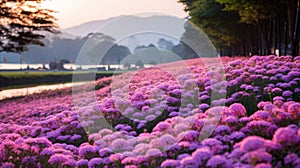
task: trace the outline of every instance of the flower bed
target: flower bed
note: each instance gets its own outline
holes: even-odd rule
[[[0,166],[5,167],[132,167],[209,167],[213,168],[224,167],[300,167],[300,87],[300,57],[255,56],[250,58],[222,58],[224,63],[224,74],[216,69],[208,70],[200,59],[187,60],[191,72],[184,71],[176,66],[171,73],[167,73],[159,67],[142,70],[134,75],[126,74],[99,80],[92,86],[80,87],[81,92],[71,94],[71,90],[53,91],[20,99],[4,101],[0,104]],[[130,84],[125,82],[130,77]]]

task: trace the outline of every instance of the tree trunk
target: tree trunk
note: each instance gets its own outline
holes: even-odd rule
[[[288,53],[288,26],[286,21],[284,24],[284,55],[287,55]]]
[[[295,28],[297,27],[296,22],[296,14],[299,2],[299,0],[286,0],[287,8],[288,22],[289,38],[290,43],[291,47],[291,55],[294,55],[295,53],[295,47],[296,47],[294,35],[295,35]]]
[[[292,54],[293,56],[297,56],[298,55],[299,47],[299,32],[300,16],[300,0],[298,0],[296,13],[294,33],[294,43],[295,47],[294,45],[294,50],[292,50]]]

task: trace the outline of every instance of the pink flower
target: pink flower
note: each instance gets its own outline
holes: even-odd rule
[[[262,111],[260,110],[251,115],[251,118],[254,120],[262,120],[267,121],[271,119],[272,117],[271,113],[267,111]]]
[[[288,108],[288,112],[296,118],[300,118],[300,103],[293,103],[289,105]]]
[[[234,114],[239,117],[243,117],[246,116],[246,110],[244,106],[242,104],[238,103],[235,103],[231,105],[230,104],[229,108],[232,112],[233,111]]]
[[[165,122],[161,122],[157,124],[153,129],[153,131],[157,131],[162,132],[172,127],[171,126],[169,123]]]
[[[55,154],[51,156],[48,162],[51,163],[49,164],[53,166],[58,165],[56,166],[60,165],[64,165],[69,159],[66,155],[60,154]]]
[[[254,167],[257,168],[272,168],[272,165],[269,163],[261,163],[259,164],[258,164]]]

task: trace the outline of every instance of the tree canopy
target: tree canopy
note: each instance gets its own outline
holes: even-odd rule
[[[185,9],[189,14],[191,18],[190,21],[200,27],[210,38],[219,51],[221,55],[239,55],[258,54],[262,55],[271,54],[275,54],[275,49],[278,49],[280,55],[286,54],[299,55],[299,27],[300,17],[299,0],[274,0],[270,1],[250,0],[179,0],[179,2],[185,5]]]
[[[1,0],[0,3],[0,52],[6,51],[7,52],[15,52],[19,53],[28,50],[27,46],[31,44],[43,46],[42,40],[45,36],[45,32],[58,33],[57,29],[56,31],[57,26],[55,23],[56,19],[52,14],[56,11],[41,8],[41,4],[43,0]]]

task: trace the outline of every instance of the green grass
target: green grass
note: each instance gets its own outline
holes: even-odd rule
[[[74,74],[78,75],[82,75],[82,77],[86,77],[85,74],[90,74],[96,72],[84,71],[74,71],[76,72],[68,71],[27,71],[29,72],[19,71],[14,72],[8,71],[4,71],[0,72],[0,82],[2,77],[2,82],[0,85],[0,90],[11,89],[30,87],[34,86],[45,85],[64,83],[68,83],[72,82],[72,77]],[[97,75],[103,75],[110,76],[119,74],[124,72],[126,71],[96,71]]]
[[[82,74],[88,74],[92,72],[86,71],[75,71],[77,72],[60,71],[54,72],[56,71],[31,71],[25,72],[21,71],[17,71],[15,72],[0,72],[0,76],[5,77],[13,78],[16,77],[30,77],[35,76],[39,77],[46,76],[50,76],[55,75],[53,76],[65,75]],[[115,74],[122,73],[122,71],[98,71],[97,74],[112,74],[117,73]]]

